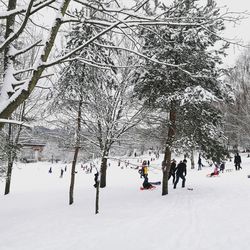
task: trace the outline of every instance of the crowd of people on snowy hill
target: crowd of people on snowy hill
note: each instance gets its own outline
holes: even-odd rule
[[[172,179],[173,188],[176,189],[178,183],[181,178],[181,185],[183,189],[185,187],[187,171],[187,163],[186,156],[184,156],[184,160],[182,160],[177,164],[176,160],[174,158],[171,162],[170,169],[168,175],[168,180]],[[144,189],[150,189],[155,187],[155,186],[151,184],[157,184],[153,182],[149,182],[148,175],[148,169],[150,165],[150,160],[139,160],[143,162],[142,163],[141,167],[138,167],[138,164],[136,168],[135,169],[139,168],[138,172],[140,173],[140,178],[143,178],[143,183],[142,185]],[[214,162],[210,161],[212,162],[208,162],[208,163],[210,167],[214,166],[213,172],[212,172],[206,176],[210,177],[219,175],[219,173],[223,173],[225,169],[225,163],[224,161],[220,163]],[[240,153],[236,153],[234,157],[234,163],[236,172],[237,171],[241,169],[242,169],[241,162],[242,164]],[[199,154],[197,163],[198,167],[198,170],[202,170],[203,166],[202,161],[201,154]],[[92,171],[93,166],[91,163],[89,169],[87,165],[85,166],[84,167],[82,163],[81,165],[81,169],[86,170],[86,173],[91,173]],[[64,178],[63,177],[64,172],[66,172],[67,166],[65,166],[65,169],[61,168],[60,177],[60,178]],[[167,165],[165,161],[162,161],[162,169],[166,169]],[[131,163],[128,162],[130,161],[125,160],[125,166],[128,167]],[[51,166],[48,172],[52,174],[52,168]],[[121,161],[119,158],[118,165],[119,166],[121,165]],[[151,158],[151,161],[156,160]],[[133,164],[131,164],[135,166],[137,165]],[[150,152],[149,155],[151,154]],[[96,175],[95,178],[96,180]]]
[[[182,188],[184,188],[185,187],[187,171],[187,160],[185,159],[181,161],[177,164],[176,160],[174,158],[171,162],[170,170],[168,175],[168,179],[172,179],[173,187],[175,190],[180,179],[182,180]],[[152,188],[153,186],[148,180],[148,169],[149,163],[145,160],[144,160],[140,169],[139,168],[140,178],[144,178],[143,187],[143,188],[148,189]],[[208,165],[211,167],[214,165],[214,171],[207,175],[207,176],[211,177],[213,176],[217,176],[220,174],[218,173],[223,173],[225,169],[225,163],[224,161],[220,163],[214,162]],[[234,158],[234,160],[235,170],[239,170],[242,169],[241,164],[241,156],[237,152]],[[198,170],[202,170],[203,165],[202,163],[201,156],[199,153],[198,162]],[[166,168],[166,163],[164,160],[162,163],[162,168]]]
[[[209,165],[210,167],[214,165],[214,171],[208,176],[215,176],[219,174],[220,172],[223,173],[225,169],[225,163],[224,161],[220,163],[215,162],[211,162]],[[236,153],[234,157],[234,163],[236,172],[237,171],[241,169],[242,169],[241,164],[241,155],[240,157],[239,153]],[[204,165],[203,165],[201,161],[201,157],[199,154],[198,165],[198,170],[201,170]]]

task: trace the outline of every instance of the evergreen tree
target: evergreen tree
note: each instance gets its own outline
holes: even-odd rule
[[[207,5],[203,6],[198,5],[195,0],[185,1],[178,0],[168,7],[164,5],[160,5],[166,16],[172,23],[168,28],[156,26],[149,29],[140,29],[140,35],[144,42],[142,50],[145,55],[152,56],[159,61],[165,62],[161,64],[157,64],[150,62],[146,62],[146,68],[137,74],[137,86],[136,91],[139,97],[145,99],[145,105],[156,108],[168,111],[168,129],[166,137],[166,146],[164,158],[165,166],[163,169],[163,186],[162,195],[168,194],[168,184],[167,182],[171,159],[171,153],[177,143],[179,147],[190,145],[190,148],[198,147],[215,160],[219,160],[223,155],[217,155],[219,149],[223,148],[221,124],[221,117],[217,102],[223,100],[224,94],[222,84],[219,79],[220,73],[218,66],[221,62],[220,56],[225,54],[225,50],[229,44],[225,43],[218,49],[213,46],[222,40],[217,34],[225,28],[223,20],[219,18],[219,11],[214,1],[209,1]],[[196,25],[182,25],[189,22],[196,23]],[[169,63],[177,65],[175,67],[167,67]]]

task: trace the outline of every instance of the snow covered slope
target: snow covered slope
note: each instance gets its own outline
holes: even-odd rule
[[[250,159],[242,154],[243,170],[235,172],[232,162],[226,162],[226,169],[230,168],[234,171],[222,173],[219,177],[209,178],[205,176],[213,170],[207,166],[201,171],[191,170],[189,160],[186,188],[181,188],[181,183],[173,190],[171,183],[168,196],[161,196],[161,185],[151,191],[139,191],[142,181],[136,169],[117,166],[117,161],[112,161],[107,173],[107,188],[100,190],[100,213],[95,216],[95,197],[94,178],[93,174],[87,174],[78,166],[74,199],[74,204],[69,207],[68,202],[70,166],[60,179],[60,169],[66,164],[54,163],[52,175],[47,172],[52,163],[41,163],[19,164],[15,166],[10,195],[4,196],[4,183],[0,183],[0,250],[7,250],[138,250],[244,250],[249,249],[250,236],[250,178],[246,178],[250,173]],[[162,176],[160,169],[162,157],[158,160],[153,162],[149,172],[149,181],[161,180]],[[130,163],[137,163],[137,159],[129,159]],[[193,187],[193,191],[186,189]]]

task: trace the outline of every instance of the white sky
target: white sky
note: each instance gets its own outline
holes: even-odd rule
[[[236,26],[232,24],[227,24],[227,30],[226,28],[225,33],[224,37],[230,39],[235,39],[240,40],[246,44],[250,41],[250,16],[249,14],[249,18],[247,18],[243,20]],[[250,13],[250,0],[216,0],[218,6],[221,7],[226,7],[225,9],[227,9],[231,12],[243,12],[247,11]],[[237,57],[243,51],[242,47],[235,46],[231,46],[231,48],[227,50],[228,55],[226,59],[225,60],[225,65],[232,66],[235,61]],[[122,2],[127,5],[129,3],[133,4],[133,0],[119,0],[119,2]],[[159,0],[166,3],[167,4],[168,4],[173,0]],[[202,2],[207,2],[207,0],[199,0]]]
[[[249,18],[247,18],[241,21],[238,25],[228,24],[227,25],[227,30],[226,28],[225,33],[224,37],[229,39],[233,39],[242,40],[246,45],[250,40],[250,16],[249,14]],[[226,7],[227,5],[228,10],[232,12],[242,12],[247,11],[250,13],[250,0],[216,0],[219,7]],[[237,58],[243,50],[243,48],[238,46],[231,46],[231,48],[227,51],[228,55],[226,59],[225,60],[225,65],[232,66]],[[125,5],[133,6],[133,0],[118,0],[119,3],[123,3]],[[168,4],[173,0],[159,0],[166,3],[167,4]],[[205,2],[208,0],[199,0]]]
[[[250,42],[250,15],[249,18],[247,18],[243,20],[239,23],[240,24],[235,26],[233,25],[227,25],[227,28],[225,32],[225,37],[231,39],[236,38],[241,40],[246,44]],[[250,14],[250,0],[217,0],[218,7],[219,6],[227,6],[229,10],[229,11],[236,12],[241,12],[248,11]],[[243,48],[232,46],[228,51],[229,55],[226,60],[224,64],[232,65],[235,60],[239,54],[243,51]]]

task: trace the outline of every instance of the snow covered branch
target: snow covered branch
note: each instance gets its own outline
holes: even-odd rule
[[[30,14],[32,6],[33,6],[34,0],[30,0],[30,2],[28,6],[27,10],[25,14],[25,17],[21,25],[17,31],[13,32],[13,34],[6,38],[6,39],[0,46],[0,53],[12,42],[16,39],[17,39],[20,34],[21,34],[25,27],[28,21]]]
[[[21,121],[6,119],[1,119],[0,117],[0,123],[5,123],[12,124],[21,125],[26,127],[33,128],[33,126]]]

